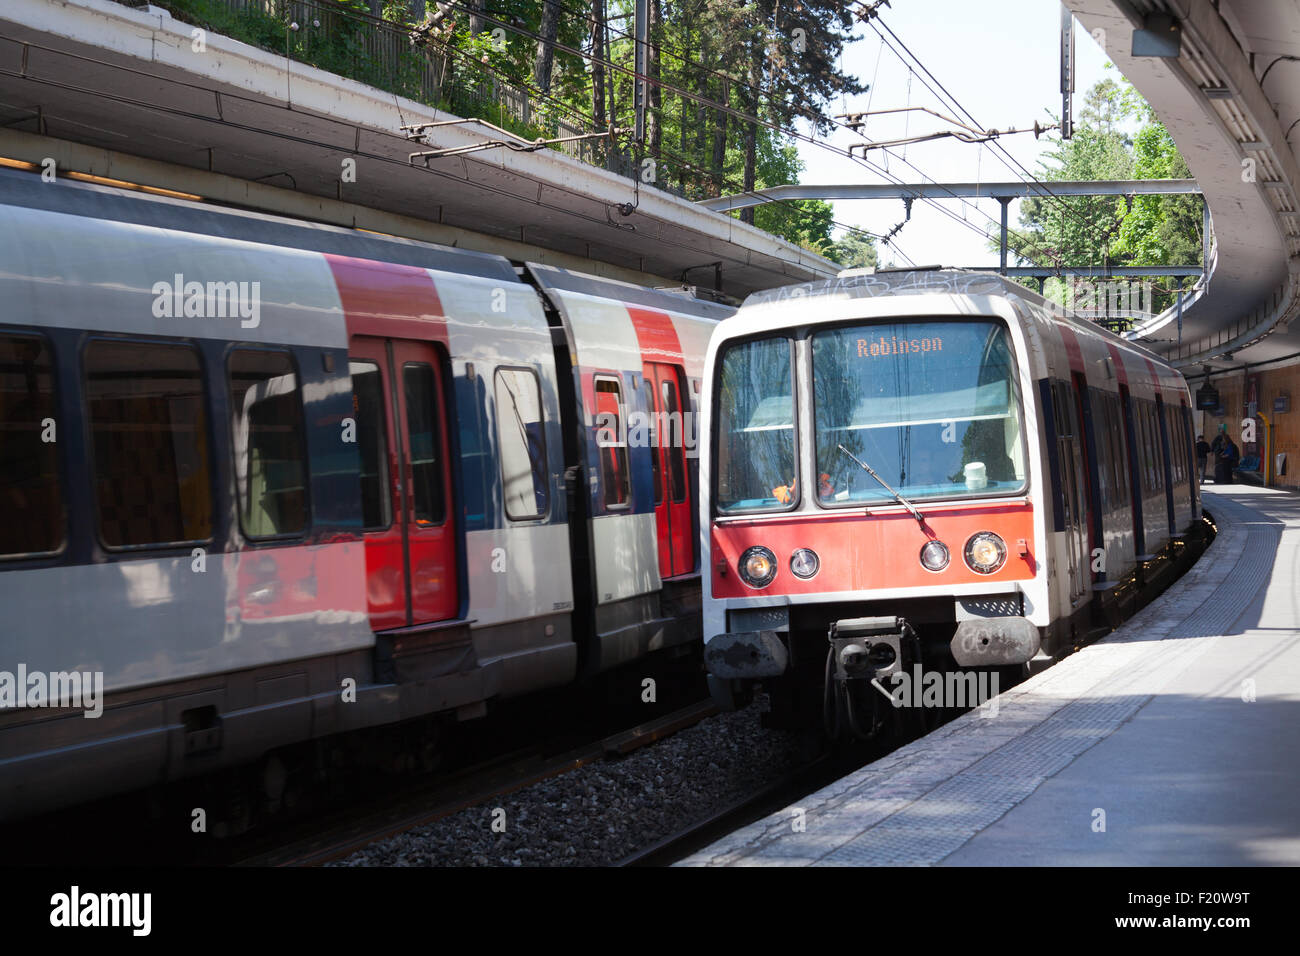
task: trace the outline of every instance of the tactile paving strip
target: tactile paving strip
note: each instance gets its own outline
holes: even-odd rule
[[[1233,624],[1246,610],[1269,579],[1280,540],[1280,527],[1255,522],[1251,524],[1240,559],[1213,596],[1170,632],[1169,638],[1180,639],[1226,634]]]

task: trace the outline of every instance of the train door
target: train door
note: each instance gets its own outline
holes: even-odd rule
[[[695,565],[690,496],[688,490],[685,428],[687,423],[682,413],[682,372],[679,367],[661,363],[645,363],[644,370],[653,421],[651,448],[660,573],[662,579],[690,573]]]
[[[1054,388],[1056,399],[1053,404],[1058,444],[1058,459],[1061,465],[1062,496],[1065,510],[1065,526],[1067,538],[1067,564],[1071,603],[1075,604],[1086,591],[1086,574],[1089,566],[1087,532],[1084,522],[1083,491],[1082,487],[1084,462],[1080,432],[1080,420],[1073,392],[1063,384],[1056,384]]]
[[[426,342],[358,336],[352,339],[350,366],[353,383],[356,436],[362,459],[362,492],[367,564],[367,590],[372,629],[378,630],[419,625],[455,618],[459,602],[448,439],[442,370],[434,347]]]

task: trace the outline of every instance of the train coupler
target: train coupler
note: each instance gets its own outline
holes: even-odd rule
[[[828,635],[835,663],[835,679],[839,681],[876,679],[889,676],[902,670],[904,666],[920,654],[915,633],[905,619],[896,617],[873,617],[842,620],[831,624]]]
[[[824,687],[823,716],[827,735],[836,739],[846,732],[863,740],[875,737],[885,723],[884,712],[889,692],[879,681],[903,671],[906,666],[920,659],[919,639],[906,619],[895,617],[872,617],[841,620],[831,623],[828,634],[829,646]]]

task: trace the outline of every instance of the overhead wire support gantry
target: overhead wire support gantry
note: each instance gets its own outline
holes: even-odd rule
[[[566,143],[616,137],[631,131],[624,128],[614,128],[604,131],[561,137],[529,140],[480,118],[466,118],[425,123],[404,125],[400,127],[410,140],[427,144],[426,136],[429,130],[443,127],[473,125],[485,127],[507,138],[486,140],[480,143],[414,152],[408,155],[408,161],[413,165],[421,159],[426,167],[432,159],[468,154],[494,148],[505,148],[515,152],[532,152],[555,145]]]

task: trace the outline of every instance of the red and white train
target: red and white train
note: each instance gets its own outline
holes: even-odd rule
[[[665,441],[654,426],[678,428],[695,413],[707,337],[732,308],[690,296],[401,239],[76,183],[45,184],[28,172],[0,171],[0,819],[251,761],[278,748],[430,714],[480,715],[490,700],[577,681],[668,647],[699,652],[697,464],[686,441]],[[635,438],[638,416],[650,440]]]
[[[839,279],[753,294],[714,334],[706,360],[701,445],[705,661],[716,700],[729,707],[760,682],[772,692],[773,722],[826,724],[870,737],[884,720],[878,709],[891,703],[869,683],[914,669],[1012,668],[1061,657],[1084,640],[1098,617],[1112,618],[1147,592],[1201,528],[1199,490],[1194,470],[1190,395],[1182,375],[1154,355],[996,275],[955,271],[843,274]]]

